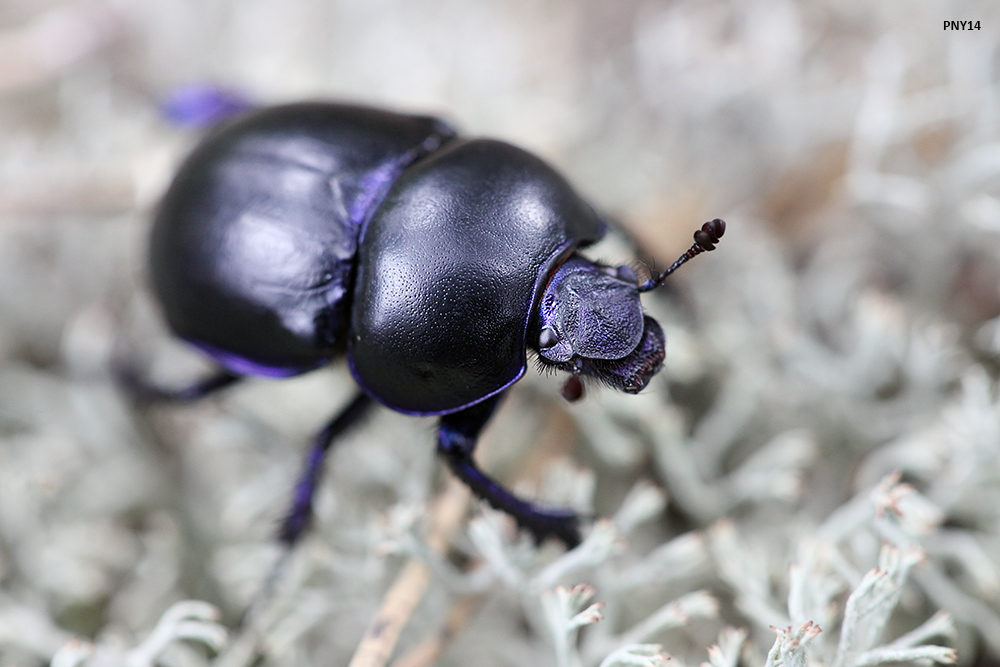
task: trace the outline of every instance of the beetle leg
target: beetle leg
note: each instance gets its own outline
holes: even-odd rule
[[[281,543],[290,548],[296,543],[308,526],[313,513],[313,500],[325,456],[335,439],[353,425],[365,414],[372,403],[372,399],[365,393],[359,392],[350,403],[325,426],[315,437],[304,467],[295,486],[292,503],[281,526],[279,537]]]
[[[444,458],[455,475],[465,482],[474,493],[494,507],[512,516],[521,528],[528,530],[539,543],[549,536],[558,538],[571,549],[580,543],[579,516],[574,510],[542,507],[521,499],[517,497],[479,469],[472,456],[479,435],[499,402],[500,396],[495,396],[459,412],[443,416],[439,422],[438,451]]]
[[[162,402],[185,403],[192,402],[217,392],[242,380],[244,376],[236,374],[226,370],[220,370],[209,376],[179,389],[168,389],[152,385],[137,375],[133,369],[125,368],[117,370],[118,381],[140,403]]]
[[[240,620],[240,627],[253,626],[262,609],[266,608],[273,595],[276,586],[293,552],[293,548],[309,526],[312,515],[314,494],[318,484],[325,456],[336,438],[360,420],[372,404],[372,399],[362,392],[358,392],[351,402],[329,421],[325,427],[316,434],[295,487],[291,505],[280,527],[278,538],[283,548],[278,560],[272,567],[263,587],[253,599]]]

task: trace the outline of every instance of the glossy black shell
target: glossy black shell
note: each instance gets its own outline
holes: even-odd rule
[[[498,140],[457,140],[405,171],[363,231],[352,314],[349,359],[354,376],[369,393],[391,408],[413,414],[442,414],[462,409],[504,389],[521,377],[525,369],[528,324],[544,286],[558,262],[579,246],[599,239],[604,231],[602,220],[550,166],[531,154]]]
[[[360,228],[404,169],[454,136],[453,129],[435,118],[402,115],[365,107],[324,103],[301,103],[255,111],[217,129],[185,160],[158,210],[151,237],[151,280],[171,328],[234,372],[279,376],[295,375],[325,363],[345,344],[350,293]]]
[[[255,111],[215,131],[186,159],[157,212],[151,239],[151,279],[171,328],[235,373],[292,376],[324,364],[347,346],[352,373],[366,392],[389,407],[412,414],[447,414],[481,401],[515,382],[525,371],[528,326],[544,287],[555,267],[577,247],[599,239],[604,231],[601,219],[550,166],[523,150],[495,140],[454,140],[454,130],[435,118],[402,115],[365,107],[308,102]]]

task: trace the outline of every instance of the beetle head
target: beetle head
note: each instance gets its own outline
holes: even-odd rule
[[[598,264],[574,254],[554,273],[543,294],[533,340],[542,365],[567,371],[573,374],[563,387],[563,396],[571,402],[584,394],[580,376],[590,376],[627,393],[639,393],[662,367],[665,354],[665,337],[657,322],[642,313],[639,295],[661,286],[665,279],[685,263],[702,252],[712,251],[725,233],[726,223],[720,218],[705,223],[694,234],[694,244],[667,269],[639,283],[635,272],[626,266],[614,267]]]
[[[541,299],[535,337],[540,362],[546,366],[574,373],[563,392],[567,399],[573,400],[582,394],[579,376],[590,376],[627,393],[638,393],[661,368],[665,353],[664,334],[656,321],[642,314],[636,275],[628,266],[611,267],[598,264],[574,254],[553,275]]]

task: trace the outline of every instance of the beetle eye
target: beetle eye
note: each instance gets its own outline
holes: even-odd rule
[[[551,327],[544,327],[541,331],[539,337],[539,349],[547,349],[552,347],[558,343],[558,337],[555,330]]]

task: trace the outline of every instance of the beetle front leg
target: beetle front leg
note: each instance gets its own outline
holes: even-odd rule
[[[549,536],[558,538],[571,549],[580,543],[579,515],[573,510],[542,507],[519,498],[479,469],[472,456],[480,433],[492,415],[502,395],[501,394],[458,412],[443,416],[439,423],[438,450],[456,476],[469,486],[474,493],[495,508],[512,516],[521,528],[528,530],[539,543]]]

